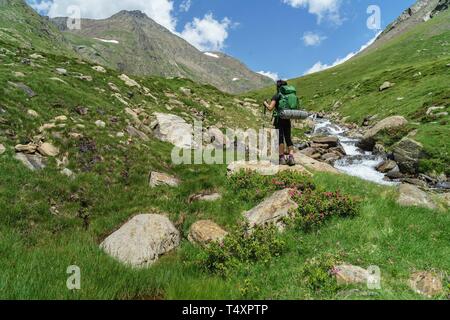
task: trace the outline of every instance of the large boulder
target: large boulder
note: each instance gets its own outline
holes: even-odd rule
[[[376,170],[382,173],[386,173],[390,172],[398,167],[396,162],[391,160],[386,160],[384,161],[376,167]]]
[[[29,169],[33,171],[38,170],[44,169],[46,165],[46,159],[38,154],[32,155],[33,154],[20,153],[16,153],[15,158],[16,159],[18,160]]]
[[[360,268],[362,267],[351,265],[346,264],[342,265],[338,265],[333,268],[333,273],[336,279],[338,285],[364,284],[367,284],[368,281],[369,273],[366,269]]]
[[[312,158],[298,152],[296,152],[295,155],[295,159],[297,164],[304,166],[309,169],[320,172],[325,172],[329,173],[340,174],[340,172],[335,168],[329,164],[322,162],[316,160]]]
[[[175,187],[179,185],[180,181],[179,179],[173,176],[167,174],[154,171],[150,173],[149,180],[149,184],[152,188],[163,185],[167,185],[173,187]]]
[[[401,184],[399,188],[399,197],[397,203],[403,206],[411,206],[422,207],[430,209],[435,209],[437,208],[435,204],[429,195],[415,186],[410,184]]]
[[[227,168],[229,176],[242,170],[255,172],[261,175],[274,175],[280,172],[287,171],[291,171],[301,173],[307,175],[311,175],[311,173],[303,166],[299,164],[291,167],[287,166],[276,165],[270,161],[260,160],[262,161],[249,161],[241,160],[230,163]]]
[[[154,133],[157,138],[163,141],[171,143],[176,146],[180,148],[189,149],[194,147],[193,138],[193,127],[180,117],[172,114],[159,113],[155,113],[156,119],[155,125],[153,127]]]
[[[196,243],[202,245],[206,245],[212,242],[222,242],[225,237],[228,233],[224,230],[217,224],[210,220],[203,220],[195,222],[191,227],[188,237],[188,240],[192,243]]]
[[[443,287],[441,277],[440,277],[433,273],[424,271],[416,272],[412,274],[409,280],[409,285],[414,292],[426,296],[430,298],[443,292]]]
[[[379,122],[365,133],[362,140],[359,142],[358,146],[363,149],[371,151],[374,147],[376,142],[375,137],[380,131],[394,128],[401,127],[407,124],[409,122],[402,116],[393,116],[384,119]]]
[[[276,224],[279,228],[283,228],[280,224],[281,220],[289,215],[290,211],[298,208],[298,204],[294,202],[291,198],[292,189],[284,189],[276,192],[271,196],[267,198],[261,203],[257,206],[243,214],[246,220],[249,224],[249,227],[252,228],[256,226],[263,226],[269,224]]]
[[[339,139],[335,136],[328,136],[326,137],[315,137],[312,139],[313,143],[318,144],[326,145],[329,147],[337,147],[339,144]]]
[[[419,169],[419,161],[423,156],[423,145],[420,143],[410,138],[406,137],[396,144],[393,149],[394,158],[398,165],[402,173],[417,174]]]
[[[176,248],[179,244],[180,240],[180,236],[179,232],[166,216],[151,214],[142,214],[134,217],[126,223],[118,230],[113,233],[102,242],[100,246],[104,251],[116,259],[123,263],[137,268],[148,267],[158,260],[159,256]]]
[[[59,153],[59,149],[50,143],[46,142],[47,143],[42,143],[37,149],[40,154],[44,156],[53,157],[57,156]]]

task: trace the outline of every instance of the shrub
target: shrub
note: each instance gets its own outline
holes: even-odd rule
[[[290,188],[302,191],[309,189],[315,189],[315,186],[310,177],[301,174],[296,172],[290,172],[286,171],[278,173],[277,175],[267,176],[263,176],[254,172],[241,170],[241,171],[231,176],[228,181],[229,188],[236,191],[239,198],[244,201],[254,203],[261,200],[274,191]]]
[[[315,257],[306,261],[301,268],[299,273],[300,281],[306,289],[310,290],[313,294],[322,293],[331,296],[335,294],[338,290],[338,286],[332,274],[332,270],[336,263],[336,257],[329,255],[323,255],[325,256]]]
[[[278,231],[275,226],[255,227],[252,232],[248,232],[248,225],[241,225],[232,230],[225,238],[222,243],[212,243],[206,247],[205,251],[202,253],[201,264],[208,271],[223,276],[227,276],[233,271],[247,267],[258,262],[266,263],[270,262],[272,258],[280,256],[284,250],[285,244],[279,237]]]
[[[291,222],[295,227],[303,231],[309,231],[318,228],[327,220],[334,216],[341,217],[355,217],[358,213],[359,205],[359,201],[347,195],[342,194],[338,191],[334,192],[329,192],[310,190],[302,191],[292,191],[292,198],[299,206],[292,215]]]

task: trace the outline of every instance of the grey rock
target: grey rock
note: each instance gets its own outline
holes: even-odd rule
[[[102,242],[100,246],[106,253],[123,263],[136,268],[141,268],[148,267],[158,260],[161,255],[174,249],[180,244],[180,236],[179,232],[166,216],[151,214],[142,214],[134,217]]]
[[[422,207],[430,209],[435,209],[437,208],[435,204],[429,195],[415,186],[410,184],[401,184],[399,188],[399,196],[397,202],[399,204],[402,206],[411,206]]]
[[[29,169],[33,171],[38,170],[44,169],[46,165],[46,159],[38,154],[34,155],[22,153],[16,153],[15,158],[16,159],[18,160]]]
[[[419,169],[419,161],[423,156],[423,148],[422,144],[410,138],[404,138],[398,143],[394,146],[393,151],[395,161],[397,162],[402,173],[417,174]]]

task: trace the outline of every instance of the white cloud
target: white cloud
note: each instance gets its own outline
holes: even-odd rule
[[[39,12],[48,12],[48,11],[52,5],[52,1],[50,0],[42,0],[41,2],[37,2],[37,0],[32,0],[30,1],[29,2],[30,6]]]
[[[283,3],[287,4],[295,8],[307,7],[309,12],[316,15],[319,23],[325,18],[337,24],[341,24],[342,22],[339,11],[341,3],[341,0],[283,0]]]
[[[192,0],[183,0],[183,1],[180,5],[179,7],[181,12],[188,12],[190,9],[192,4]]]
[[[372,44],[373,44],[378,37],[381,33],[382,32],[378,32],[375,36],[375,37],[370,40],[365,44],[361,46],[361,47],[358,51],[349,53],[343,58],[338,58],[334,63],[330,65],[328,64],[323,64],[320,60],[316,63],[309,69],[305,72],[305,75],[314,73],[318,72],[334,67],[343,63],[349,60],[355,56],[359,53],[363,51]]]
[[[327,37],[325,36],[321,36],[320,34],[312,32],[305,32],[302,39],[303,39],[304,44],[307,46],[316,46],[320,45],[323,40],[327,39]]]
[[[139,10],[145,13],[155,21],[173,32],[175,31],[176,24],[176,20],[172,14],[174,6],[174,0],[123,0],[119,1],[101,0],[54,0],[48,7],[48,14],[50,17],[65,16],[69,16],[68,8],[72,6],[78,6],[81,11],[81,17],[85,18],[100,19],[107,18],[122,10]],[[50,2],[46,0],[47,5]]]
[[[207,13],[202,19],[196,18],[191,22],[186,24],[183,31],[181,33],[181,37],[182,37],[193,45],[198,49],[202,51],[220,51],[224,46],[225,41],[228,37],[228,31],[232,24],[231,20],[226,17],[221,21],[215,20],[212,13]]]
[[[278,81],[276,80],[280,79],[278,74],[274,72],[270,72],[261,71],[257,72],[257,73],[272,79],[275,81]]]

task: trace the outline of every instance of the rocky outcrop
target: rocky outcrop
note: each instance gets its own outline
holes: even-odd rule
[[[362,267],[346,264],[342,265],[334,266],[332,272],[336,279],[338,285],[364,284],[367,284],[368,281],[369,273],[366,269],[360,268]]]
[[[261,226],[269,224],[276,224],[282,230],[282,224],[280,224],[282,219],[289,216],[290,211],[298,208],[298,205],[291,198],[291,194],[292,190],[288,189],[277,191],[271,196],[267,198],[261,203],[257,206],[243,214],[246,220],[249,224],[249,227],[252,228],[256,226]]]
[[[393,116],[384,119],[371,128],[364,134],[363,138],[358,145],[361,149],[365,150],[372,151],[374,147],[376,142],[375,137],[378,133],[384,130],[389,129],[401,127],[407,124],[409,122],[402,116]]]
[[[412,274],[408,282],[412,290],[417,293],[425,296],[431,298],[442,293],[443,291],[443,287],[441,277],[432,272],[420,271],[421,272],[416,272]]]
[[[213,242],[222,242],[225,237],[228,233],[224,230],[217,224],[210,220],[203,220],[195,223],[191,226],[190,231],[188,236],[188,240],[192,243],[199,244],[203,246]]]
[[[394,146],[393,151],[395,161],[397,162],[401,172],[411,174],[417,174],[419,170],[419,161],[423,156],[423,148],[422,144],[408,137],[403,139],[398,143]]]
[[[159,113],[155,113],[156,120],[153,126],[154,134],[157,138],[163,141],[168,142],[180,148],[190,149],[195,146],[193,142],[193,128],[183,119],[178,116],[171,114]]]
[[[312,158],[298,152],[297,153],[296,151],[295,156],[296,163],[314,171],[331,173],[336,174],[340,174],[340,173],[337,169],[330,165],[326,163],[318,161]]]
[[[153,188],[159,186],[163,185],[167,185],[173,187],[175,187],[179,185],[180,181],[179,179],[173,176],[167,174],[154,171],[150,173],[149,180],[149,186]]]
[[[430,209],[435,209],[437,208],[435,204],[429,195],[415,186],[410,184],[402,184],[399,188],[399,198],[396,202],[402,206],[411,206],[422,207]]]
[[[104,251],[114,258],[125,264],[139,268],[151,266],[154,262],[158,260],[159,256],[174,249],[179,245],[180,239],[180,235],[178,231],[168,218],[162,215],[150,214],[142,214],[134,217],[126,223],[118,230],[113,233],[102,242],[100,246]]]

